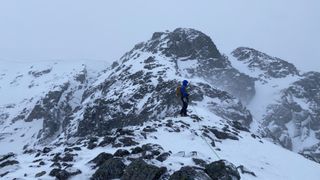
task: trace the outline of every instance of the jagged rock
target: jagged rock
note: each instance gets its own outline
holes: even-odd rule
[[[115,179],[120,178],[123,174],[124,170],[126,166],[125,165],[121,160],[120,158],[110,158],[102,164],[99,168],[93,175],[91,179],[94,180],[100,180],[111,179]]]
[[[157,130],[156,129],[149,126],[146,127],[142,130],[145,132],[156,132]]]
[[[70,148],[66,148],[65,147],[64,152],[73,152],[74,149]]]
[[[3,177],[10,173],[11,172],[7,171],[4,173],[0,174],[0,177]]]
[[[76,155],[74,154],[66,153],[64,156],[64,158],[63,156],[61,160],[67,162],[73,161],[74,158],[72,158]]]
[[[38,173],[34,176],[37,178],[42,176],[46,174],[46,171],[42,171]]]
[[[12,153],[10,153],[0,156],[0,162],[1,162],[15,156],[15,154],[11,152]]]
[[[119,128],[119,129],[116,130],[116,133],[120,136],[128,135],[129,136],[134,136],[134,131],[132,130]]]
[[[135,141],[130,137],[124,137],[118,140],[123,144],[124,147],[129,146],[134,146],[139,144],[139,143]]]
[[[238,172],[236,167],[232,164],[224,160],[218,160],[220,161],[216,161],[205,166],[205,172],[214,180],[228,180],[232,179],[236,180],[240,180],[240,176]]]
[[[95,148],[96,146],[97,148],[97,144],[94,142],[89,142],[87,148],[90,149],[90,150]]]
[[[175,172],[170,176],[169,180],[211,180],[211,178],[202,170],[198,169],[196,170],[195,168],[188,166],[184,166],[186,167],[183,167],[179,170]]]
[[[144,152],[142,151],[144,150],[140,147],[136,147],[131,150],[131,154],[136,154]]]
[[[49,153],[51,150],[52,149],[48,147],[44,147],[43,151],[41,152],[44,153]]]
[[[4,162],[0,163],[0,168],[4,168],[3,167],[12,165],[19,164],[19,162],[15,160],[5,160],[7,161],[2,161]]]
[[[81,147],[73,147],[74,150],[79,151],[81,150]]]
[[[97,167],[101,165],[106,161],[109,159],[110,159],[114,156],[113,155],[108,153],[103,152],[101,153],[88,163],[94,163],[95,165],[95,167]]]
[[[202,166],[200,167],[205,167],[207,165],[206,161],[205,161],[201,159],[196,158],[192,158],[193,162],[197,165]]]
[[[25,120],[26,122],[30,122],[34,120],[41,119],[43,119],[43,128],[39,136],[41,136],[43,141],[53,136],[58,132],[60,128],[62,123],[60,120],[62,115],[64,114],[68,114],[71,108],[67,105],[58,104],[61,102],[60,100],[64,92],[68,89],[70,84],[66,83],[66,84],[62,85],[59,90],[49,91],[44,98],[37,102],[37,103],[34,107],[29,115]],[[64,108],[56,108],[60,105],[60,106]]]
[[[55,162],[49,167],[57,167],[59,170],[61,168],[61,164],[57,162]]]
[[[58,153],[54,154],[54,157],[52,159],[53,162],[57,162],[61,160],[61,156],[60,158],[61,153]]]
[[[123,157],[131,154],[130,153],[128,150],[122,149],[118,149],[114,154],[114,156],[121,157]]]
[[[69,177],[74,176],[82,173],[81,172],[79,169],[72,168],[68,168],[64,169],[65,170],[54,168],[56,169],[54,169],[48,174],[51,176],[55,177],[59,180],[67,180]]]
[[[161,154],[155,159],[161,162],[165,161],[170,155],[170,153],[166,152]]]
[[[51,170],[49,174],[51,176],[56,176],[57,175],[60,170],[61,172],[61,169],[59,168],[55,168]]]
[[[218,139],[226,139],[239,140],[239,138],[229,133],[220,131],[216,129],[210,128],[209,127],[209,131],[213,133]]]
[[[116,138],[108,136],[105,136],[107,137],[103,137],[105,138],[100,142],[98,146],[103,147],[110,144],[114,143]]]
[[[140,159],[134,161],[126,167],[123,175],[121,178],[121,180],[142,180],[140,179],[147,180],[151,180],[160,179],[161,176],[166,172],[166,168],[164,167],[160,167],[162,168],[156,167],[157,166],[147,164],[146,162]]]
[[[255,177],[256,177],[255,173],[249,170],[242,165],[241,165],[236,168],[239,169],[240,169],[241,173],[244,174],[249,174]]]

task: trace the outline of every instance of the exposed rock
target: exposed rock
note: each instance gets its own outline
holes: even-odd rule
[[[55,168],[56,169],[54,169],[48,174],[51,176],[55,177],[59,180],[66,180],[70,177],[76,175],[81,174],[81,171],[77,169],[73,168],[67,168],[63,170]]]
[[[44,147],[43,151],[41,152],[44,153],[49,153],[51,150],[52,149],[48,147]]]
[[[15,154],[11,152],[12,153],[10,153],[0,156],[0,162],[1,162],[15,156]]]
[[[123,144],[123,146],[127,147],[125,146],[134,146],[140,144],[132,139],[134,138],[128,137],[124,137],[118,140]]]
[[[240,176],[238,172],[236,167],[232,164],[224,160],[218,160],[220,161],[216,161],[205,166],[205,172],[214,180],[240,180]]]
[[[166,152],[161,154],[155,159],[161,162],[165,161],[170,155],[170,153]]]
[[[146,162],[140,159],[134,161],[127,167],[126,168],[122,177],[121,176],[121,180],[151,180],[160,179],[161,176],[166,172],[166,168],[164,167],[160,167],[162,168],[156,167],[157,166],[147,164]]]
[[[73,161],[74,158],[72,158],[76,155],[74,154],[66,153],[62,159],[60,160],[67,162]]]
[[[3,167],[12,165],[19,164],[19,162],[15,160],[5,160],[7,161],[2,161],[4,162],[0,163],[0,168],[4,168]]]
[[[217,129],[209,128],[209,131],[213,133],[218,139],[226,139],[239,140],[239,138],[234,135],[233,135],[229,133],[220,131]]]
[[[46,174],[46,171],[42,171],[38,173],[34,176],[37,178],[42,176]]]
[[[101,165],[105,162],[113,157],[113,155],[108,153],[103,152],[101,153],[88,163],[94,163],[95,165],[95,167],[97,167]]]
[[[100,142],[98,146],[99,146],[103,147],[108,145],[114,143],[116,138],[108,136],[105,136],[103,140]]]
[[[197,169],[197,171],[195,168],[188,166],[184,166],[186,167],[183,167],[179,170],[175,172],[170,176],[169,180],[211,180],[211,178],[202,170]]]
[[[110,158],[102,164],[99,168],[93,175],[91,179],[94,180],[100,180],[111,179],[115,179],[120,178],[123,174],[124,170],[126,166],[125,165],[121,160],[120,158]]]
[[[193,162],[197,165],[204,167],[207,165],[206,161],[205,161],[201,159],[196,158],[192,158]]]
[[[1,174],[0,173],[0,177],[3,177],[10,173],[11,172],[7,171]]]
[[[136,154],[144,152],[142,151],[144,150],[140,147],[136,147],[131,150],[131,154]]]
[[[241,165],[236,168],[239,169],[240,169],[241,173],[244,174],[249,174],[255,177],[256,177],[255,173],[249,170],[242,165]]]
[[[114,156],[121,157],[123,157],[131,154],[130,153],[128,150],[122,149],[118,149],[114,154]]]

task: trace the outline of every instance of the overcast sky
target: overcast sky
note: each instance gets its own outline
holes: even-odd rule
[[[320,70],[320,0],[160,0],[113,0],[25,0],[0,0],[0,59],[9,60],[26,60],[73,59],[90,59],[112,61],[117,59],[139,42],[148,40],[155,31],[173,30],[178,27],[188,27],[197,29],[209,35],[222,52],[227,54],[239,46],[246,46],[254,48],[297,64],[303,70]]]

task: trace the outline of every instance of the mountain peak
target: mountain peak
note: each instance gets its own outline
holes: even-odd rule
[[[250,70],[251,71],[262,72],[259,74],[259,78],[263,77],[267,79],[274,78],[282,78],[286,77],[290,75],[292,76],[299,75],[299,72],[296,67],[292,64],[286,61],[276,57],[273,57],[265,53],[259,51],[255,49],[246,47],[240,47],[236,49],[231,53],[238,61],[239,61],[247,65]]]
[[[155,32],[150,40],[145,43],[144,51],[155,52],[161,51],[164,54],[169,57],[173,57],[182,58],[186,57],[195,59],[195,58],[199,59],[218,58],[222,56],[213,42],[210,37],[199,31],[194,29],[188,28],[178,28],[171,32]],[[142,48],[139,45],[138,48]]]

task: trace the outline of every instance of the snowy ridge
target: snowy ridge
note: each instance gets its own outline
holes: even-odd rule
[[[1,153],[5,156],[0,156],[0,177],[4,179],[20,178],[25,179],[124,179],[179,179],[186,176],[190,178],[203,180],[227,178],[232,179],[293,179],[302,179],[307,172],[309,179],[317,179],[320,175],[320,165],[260,137],[259,132],[263,130],[264,112],[255,111],[258,104],[245,106],[236,96],[246,96],[245,100],[253,98],[252,102],[258,103],[257,95],[264,94],[256,87],[273,88],[274,99],[280,98],[284,88],[301,78],[300,76],[287,76],[268,83],[256,81],[240,69],[234,68],[234,59],[222,56],[210,38],[201,32],[191,29],[179,28],[172,32],[154,33],[151,39],[136,46],[108,68],[103,64],[89,62],[55,63],[45,63],[31,67],[31,65],[23,66],[15,72],[9,72],[14,65],[6,64],[7,73],[0,77],[5,86],[1,86],[0,91],[6,93],[17,88],[25,89],[31,84],[28,95],[22,94],[13,101],[8,98],[1,105],[0,113],[2,129],[0,139]],[[190,92],[189,117],[178,117],[180,99],[175,98],[175,89],[185,77],[190,81]],[[289,84],[281,83],[291,79]],[[268,107],[269,102],[263,106]]]

